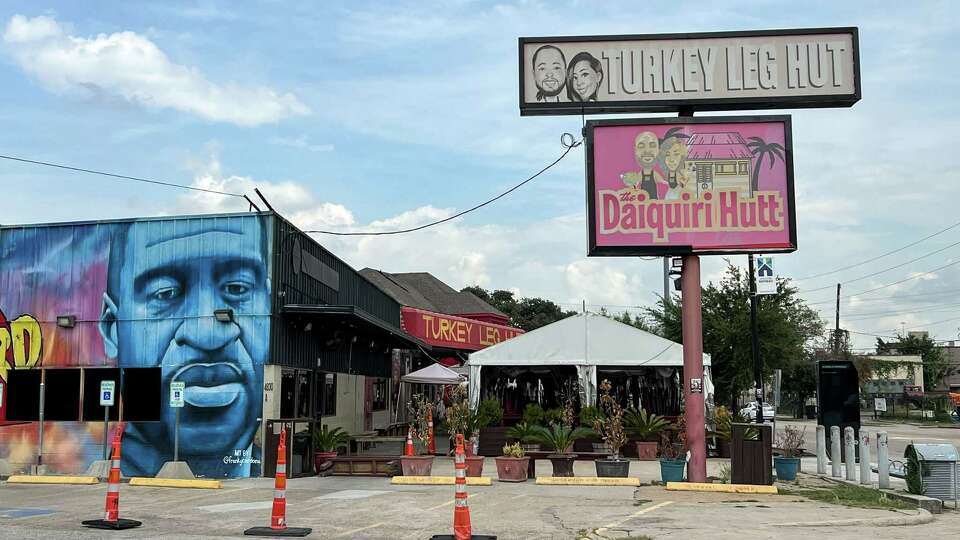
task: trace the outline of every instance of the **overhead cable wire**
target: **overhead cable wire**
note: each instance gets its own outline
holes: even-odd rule
[[[843,298],[852,298],[887,288],[928,275],[949,267],[960,264],[960,258],[958,260],[930,270],[918,273],[914,275],[891,283],[886,284],[870,289],[847,295]],[[801,293],[805,293],[803,290]]]
[[[498,200],[515,191],[524,185],[535,179],[556,165],[568,155],[570,151],[582,144],[582,140],[575,140],[571,134],[565,132],[561,141],[566,150],[555,160],[531,176],[496,196],[472,207],[442,219],[418,226],[409,228],[389,231],[355,231],[347,232],[323,230],[307,230],[303,232],[314,234],[323,234],[339,236],[378,236],[404,234],[421,230],[448,222],[484,207]]]
[[[833,270],[800,278],[794,279],[794,281],[801,281],[825,276],[840,272],[878,260],[885,257],[902,251],[955,228],[960,226],[960,221],[947,227],[906,245],[888,252],[882,254],[857,263],[849,265]]]
[[[0,159],[38,165],[72,171],[96,175],[151,184],[214,194],[233,197],[244,198],[242,194],[216,190],[157,180],[131,176],[72,166],[0,154]]]

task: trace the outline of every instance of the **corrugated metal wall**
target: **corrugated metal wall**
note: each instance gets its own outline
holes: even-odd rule
[[[293,322],[279,314],[282,306],[288,304],[353,305],[400,331],[400,305],[392,298],[361,276],[351,267],[279,216],[274,216],[273,289],[274,293],[272,334],[271,363],[290,367],[315,368],[319,366],[322,370],[385,377],[391,375],[390,355],[380,346],[370,351],[369,338],[359,340],[351,348],[348,339],[333,351],[321,343],[329,337],[329,328],[318,328],[316,322],[311,332],[305,332]],[[337,273],[336,288],[309,275],[304,270],[303,260],[311,256]]]

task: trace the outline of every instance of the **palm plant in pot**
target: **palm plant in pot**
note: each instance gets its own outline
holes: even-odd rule
[[[776,445],[780,450],[783,455],[774,457],[774,465],[776,472],[777,479],[780,481],[791,481],[795,480],[800,464],[800,458],[804,442],[805,428],[801,429],[789,426],[784,429],[782,434],[778,436]]]
[[[660,460],[661,478],[663,482],[683,482],[687,451],[686,444],[685,422],[681,414],[677,423],[660,432],[661,439],[660,448]]]
[[[604,459],[595,460],[595,465],[598,477],[627,477],[629,473],[629,460],[620,457],[620,450],[626,442],[627,438],[624,430],[623,421],[624,412],[617,400],[610,395],[611,385],[608,380],[604,380],[599,387],[601,392],[600,407],[603,414],[594,417],[594,428],[612,452],[612,456]]]
[[[504,445],[502,451],[503,455],[495,458],[498,475],[498,480],[502,482],[523,482],[527,480],[529,459],[520,443]]]
[[[404,476],[430,476],[434,459],[434,455],[424,455],[428,442],[428,410],[431,405],[423,394],[414,394],[408,403],[407,407],[410,419],[409,430],[414,439],[414,451],[416,455],[401,457],[401,467]]]
[[[670,423],[666,418],[653,414],[648,414],[646,410],[632,408],[627,410],[624,416],[625,425],[628,432],[640,440],[635,443],[639,460],[655,460],[657,456],[659,434],[670,427]]]
[[[351,439],[348,433],[338,428],[331,429],[325,424],[319,428],[315,427],[312,434],[312,438],[314,450],[314,459],[315,469],[319,474],[324,464],[336,457],[340,448],[344,448],[348,446]]]
[[[562,424],[554,423],[550,427],[536,426],[536,439],[554,450],[557,453],[546,455],[553,465],[553,477],[574,477],[573,464],[577,455],[569,451],[575,441],[593,434],[592,430],[582,427],[573,428]]]
[[[539,445],[536,441],[536,426],[535,426],[522,421],[507,430],[506,435],[518,442],[525,452],[539,450]]]

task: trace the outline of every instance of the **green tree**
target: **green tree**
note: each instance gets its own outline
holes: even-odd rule
[[[917,355],[921,356],[924,382],[924,391],[930,391],[940,384],[946,376],[952,374],[953,370],[948,359],[941,348],[926,334],[912,334],[905,336],[899,336],[894,340],[886,341],[878,337],[876,345],[877,354],[882,355],[888,354]]]
[[[576,311],[565,311],[557,304],[549,300],[534,297],[517,299],[512,291],[500,290],[489,291],[479,286],[471,286],[460,290],[464,292],[469,292],[480,298],[508,316],[511,324],[526,331],[538,328],[576,314]]]
[[[719,283],[708,283],[702,290],[702,319],[704,352],[711,355],[713,376],[716,389],[715,399],[717,403],[728,403],[734,407],[741,392],[753,386],[754,372],[751,348],[749,285],[746,272],[729,263],[727,271]],[[761,296],[757,315],[762,375],[766,381],[773,369],[781,369],[789,375],[797,364],[798,375],[807,376],[805,370],[810,370],[812,343],[823,334],[823,324],[815,311],[806,306],[797,294],[797,290],[781,280],[777,285],[777,294]],[[674,301],[665,304],[662,298],[656,307],[647,310],[647,314],[660,336],[682,343],[681,303]]]

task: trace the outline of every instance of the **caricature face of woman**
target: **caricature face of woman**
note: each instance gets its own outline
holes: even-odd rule
[[[574,89],[583,102],[593,98],[601,81],[601,75],[593,69],[589,61],[583,60],[576,63],[574,67],[571,80]]]
[[[680,143],[674,143],[666,152],[664,158],[664,163],[671,172],[676,171],[680,168],[682,160],[686,157],[687,153],[685,147]]]

